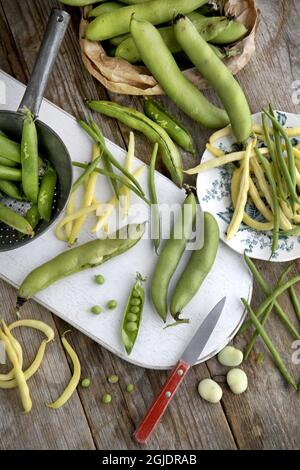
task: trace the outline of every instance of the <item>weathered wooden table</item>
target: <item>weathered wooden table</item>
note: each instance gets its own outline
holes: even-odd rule
[[[49,347],[41,370],[30,381],[34,407],[30,415],[22,415],[16,391],[0,391],[0,449],[137,449],[131,438],[133,430],[143,416],[154,395],[158,392],[166,377],[166,372],[144,370],[126,363],[105,350],[79,332],[74,331],[71,340],[81,359],[83,375],[91,378],[91,388],[78,390],[66,406],[57,412],[47,409],[44,404],[55,397],[70,377],[70,366],[59,341]],[[254,354],[244,366],[249,378],[249,390],[243,396],[233,396],[226,388],[221,405],[211,405],[200,399],[197,393],[197,384],[201,378],[225,374],[215,359],[193,368],[178,392],[153,437],[147,445],[148,449],[294,449],[300,448],[300,406],[295,394],[286,386],[267,354],[263,365],[256,365]],[[262,13],[255,56],[238,77],[246,93],[253,112],[257,112],[270,101],[279,109],[300,113],[300,105],[292,102],[293,82],[300,78],[299,43],[300,3],[295,0],[257,0]],[[0,68],[26,84],[33,65],[51,7],[60,5],[56,0],[0,0]],[[76,117],[88,114],[82,99],[88,97],[114,100],[140,108],[140,100],[134,97],[119,96],[109,93],[89,76],[82,65],[78,43],[78,11],[71,7],[72,21],[49,84],[46,97]],[[291,364],[292,339],[274,317],[269,321],[268,328],[289,366],[299,379],[299,366]],[[45,320],[56,330],[57,337],[68,326],[34,302],[29,302],[24,309],[24,316]],[[128,140],[128,130],[114,121],[98,116],[99,121],[107,137],[123,148]],[[13,288],[0,281],[0,299],[1,317],[9,319],[14,306],[16,294]],[[193,132],[199,155],[203,152],[208,133],[184,116],[180,115]],[[281,269],[281,265],[262,262],[258,264],[268,279],[273,284]],[[28,356],[33,358],[38,344],[37,335],[22,331]],[[147,163],[149,155],[149,147],[143,137],[137,136],[137,155]],[[105,390],[112,392],[114,399],[110,406],[101,405],[100,397]],[[122,378],[120,384],[109,386],[106,378],[114,372]],[[136,392],[128,395],[123,385],[130,382],[136,385]],[[287,298],[282,298],[282,304],[292,317],[292,310]],[[166,98],[162,100],[174,113],[179,114]],[[254,289],[254,306],[260,299],[260,293]],[[299,261],[294,264],[294,272],[299,271]],[[189,158],[185,155],[185,165],[189,164]],[[264,350],[260,343],[256,350]]]

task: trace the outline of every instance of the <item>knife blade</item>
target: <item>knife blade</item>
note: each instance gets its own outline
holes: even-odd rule
[[[137,443],[144,443],[149,438],[163,415],[181,382],[190,368],[194,364],[205,347],[217,324],[225,305],[226,297],[223,297],[212,309],[201,324],[183,353],[181,358],[165,383],[160,393],[154,400],[144,418],[132,436]]]

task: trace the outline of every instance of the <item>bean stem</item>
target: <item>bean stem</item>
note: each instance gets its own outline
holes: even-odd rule
[[[136,186],[130,183],[126,177],[112,173],[109,172],[103,169],[97,168],[95,168],[94,171],[109,178],[110,179],[115,179],[119,182],[126,186],[131,190],[147,204],[149,205],[151,204],[149,200],[142,194],[140,192]],[[73,166],[85,169],[89,166],[80,162],[73,162]]]
[[[297,390],[297,385],[295,381],[287,369],[285,364],[276,348],[268,335],[249,304],[248,304],[247,300],[243,298],[242,301],[245,307],[246,308],[251,319],[251,323],[253,323],[256,329],[263,340],[265,345],[268,349],[273,358],[274,361],[282,375],[285,379],[291,386]]]
[[[266,296],[271,296],[271,289],[263,278],[250,258],[245,254],[244,255],[245,261],[253,275],[254,278]],[[297,330],[291,322],[278,302],[275,299],[274,305],[275,311],[280,319],[286,326],[291,333],[295,338],[295,339],[300,340],[300,335]],[[251,321],[247,320],[242,326],[239,331],[240,334],[247,330],[250,325],[251,327]]]

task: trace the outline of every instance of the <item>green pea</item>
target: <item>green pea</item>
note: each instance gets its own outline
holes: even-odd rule
[[[93,306],[91,309],[91,311],[92,313],[97,315],[101,313],[102,312],[102,308],[99,306]]]
[[[104,276],[102,275],[96,275],[95,278],[95,282],[100,285],[104,284],[105,280]]]
[[[141,302],[140,298],[132,298],[130,301],[130,305],[135,306],[137,306],[141,304]]]
[[[130,313],[132,312],[128,313],[127,318],[129,322],[136,322],[138,318],[136,314],[134,313]]]
[[[131,313],[136,314],[140,312],[140,307],[132,306],[130,308],[130,312],[128,313]]]
[[[132,384],[128,384],[126,387],[127,392],[130,393],[134,391],[134,385]]]
[[[109,383],[114,384],[118,382],[119,381],[119,377],[116,375],[113,375],[109,376],[107,380],[108,380]]]
[[[86,379],[82,379],[81,383],[81,387],[86,388],[88,388],[90,385],[90,379],[88,378],[84,378]]]
[[[126,330],[129,332],[133,332],[137,331],[138,327],[137,323],[132,321],[130,321],[126,323]]]
[[[139,298],[140,296],[139,292],[137,290],[133,290],[132,295],[133,298]]]
[[[103,404],[107,404],[111,403],[112,399],[111,395],[106,393],[105,395],[104,393],[101,399]]]
[[[113,300],[110,300],[106,305],[108,309],[112,309],[111,310],[116,308],[118,304],[117,305],[117,301]]]

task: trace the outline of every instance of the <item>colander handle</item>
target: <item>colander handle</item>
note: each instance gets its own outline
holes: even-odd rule
[[[18,111],[20,111],[25,107],[29,108],[36,117],[39,112],[43,97],[48,81],[51,72],[65,34],[70,20],[70,15],[63,10],[57,9],[53,9],[51,12],[46,29],[33,70],[33,71]]]

